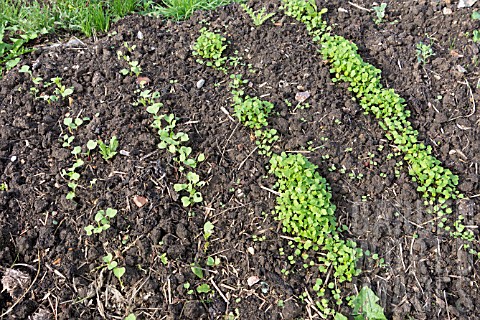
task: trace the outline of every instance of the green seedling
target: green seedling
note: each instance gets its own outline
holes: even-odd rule
[[[431,42],[430,44],[425,44],[421,42],[416,45],[416,50],[417,58],[418,62],[423,64],[424,65],[426,64],[429,58],[435,55],[431,46]]]
[[[205,181],[200,181],[200,176],[193,172],[188,172],[186,176],[187,180],[187,183],[181,184],[174,184],[174,189],[176,192],[185,191],[189,194],[180,198],[184,207],[187,207],[193,204],[198,203],[203,201],[203,198],[200,192],[197,191],[196,188],[200,188],[205,185]]]
[[[353,309],[352,316],[357,320],[366,320],[370,319],[383,320],[387,319],[384,314],[383,308],[376,303],[380,300],[369,287],[363,287],[360,291],[349,303]]]
[[[279,138],[277,134],[277,130],[275,129],[271,129],[269,130],[256,130],[255,133],[255,137],[257,138],[255,142],[259,149],[259,154],[269,156],[271,156],[272,152],[271,151],[272,146]]]
[[[263,127],[268,125],[267,118],[274,106],[273,104],[267,101],[255,97],[245,96],[247,97],[234,96],[233,101],[234,99],[234,108],[235,114],[241,123],[248,127],[252,129],[259,129]]]
[[[78,185],[77,182],[80,178],[80,174],[74,170],[82,166],[83,166],[84,162],[82,159],[76,159],[75,163],[71,167],[66,170],[62,170],[62,174],[63,176],[67,176],[69,179],[68,188],[69,186],[70,190],[66,195],[66,199],[70,200],[74,199],[76,195],[75,192]]]
[[[141,105],[145,107],[149,106],[150,105],[155,104],[155,99],[159,98],[160,97],[160,93],[156,91],[152,93],[152,91],[147,89],[140,92],[137,102],[133,103],[134,106]],[[160,104],[159,102],[160,106],[162,106],[161,102]],[[152,113],[156,115],[156,112]]]
[[[480,30],[474,30],[473,33],[473,42],[476,43],[480,43]]]
[[[55,78],[51,78],[52,84],[53,82],[56,86],[54,93],[61,96],[63,98],[65,98],[74,93],[74,88],[72,87],[67,88],[66,86],[61,83],[62,78],[58,77],[53,77]]]
[[[205,28],[200,29],[200,35],[197,39],[193,47],[193,56],[199,56],[202,58],[207,60],[205,65],[218,68],[224,64],[227,59],[226,57],[221,57],[222,53],[226,48],[225,42],[226,38],[220,35],[213,32],[209,31]],[[196,61],[203,64],[204,62],[201,58]]]
[[[163,105],[162,103],[153,103],[147,107],[146,110],[148,113],[156,115],[160,109]]]
[[[260,236],[260,237],[256,235],[252,235],[252,240],[255,242],[262,242],[266,240],[266,236],[264,235],[265,236]]]
[[[125,68],[120,70],[120,73],[125,76],[126,75],[130,75],[131,77],[134,73],[137,77],[141,74],[142,69],[139,65],[139,62],[137,61],[128,61],[129,67],[131,68],[127,69]]]
[[[66,117],[63,122],[65,126],[67,126],[70,132],[71,132],[74,130],[79,129],[77,128],[83,124],[85,120],[91,120],[88,118],[78,118]]]
[[[42,94],[35,99],[41,99],[45,101],[49,104],[53,103],[59,100],[59,97],[55,95],[49,95],[44,93]]]
[[[205,159],[205,155],[201,152],[197,157],[197,159],[191,158],[188,157],[191,155],[192,149],[189,147],[181,146],[181,147],[177,149],[179,154],[178,158],[175,158],[174,160],[192,168],[196,168],[196,167],[199,162],[203,162]],[[183,171],[183,167],[180,167],[180,171]]]
[[[374,11],[376,15],[376,19],[374,21],[376,25],[380,24],[383,20],[385,16],[385,10],[387,6],[387,4],[386,3],[382,3],[378,6],[373,6],[372,8]]]
[[[43,79],[39,77],[34,77],[33,74],[28,65],[24,65],[19,69],[19,73],[26,73],[30,75],[32,82],[36,85],[40,84]],[[38,89],[34,88],[29,89],[33,92],[38,93]],[[33,89],[35,90],[32,90]]]
[[[135,50],[137,46],[135,45],[130,46],[128,43],[129,42],[124,42],[124,46],[127,50],[128,52],[133,53]]]
[[[229,58],[229,65],[235,68],[240,65],[244,65],[244,63],[240,62],[243,60],[242,57],[238,56],[238,50],[235,50],[234,55],[230,57]]]
[[[200,279],[203,279],[204,277],[203,271],[196,263],[192,263],[191,265],[191,269],[194,274]]]
[[[135,314],[131,313],[126,317],[125,316],[124,320],[136,320],[136,318]]]
[[[87,143],[87,151],[86,155],[89,156],[90,156],[91,151],[92,151],[97,148],[98,142],[95,140],[89,140]]]
[[[90,225],[84,227],[84,231],[85,230],[87,235],[89,236],[93,234],[98,234],[110,228],[110,221],[116,216],[117,212],[117,210],[112,208],[108,208],[105,210],[98,210],[94,218],[94,219],[97,224],[96,226]]]
[[[75,156],[76,159],[77,157],[81,152],[82,150],[81,146],[75,146],[71,152],[71,154]]]
[[[197,292],[200,293],[209,293],[211,290],[209,285],[207,284],[203,284],[199,286],[196,289]]]
[[[100,150],[100,154],[101,154],[103,159],[107,161],[114,157],[117,153],[116,151],[118,147],[118,141],[115,135],[110,139],[110,141],[109,145],[106,145],[103,141],[99,139],[97,142]]]
[[[164,253],[159,256],[160,260],[162,263],[162,264],[166,266],[168,263],[168,256],[167,258],[166,253]]]
[[[124,287],[121,277],[122,278],[126,270],[124,267],[118,267],[118,262],[113,259],[113,255],[109,252],[107,255],[102,258],[103,262],[105,263],[104,267],[113,272],[114,276],[118,279],[122,288]]]
[[[151,127],[158,129],[158,133],[161,141],[158,146],[161,149],[167,149],[170,153],[175,154],[177,151],[181,143],[189,141],[188,135],[182,132],[176,133],[174,131],[176,124],[176,119],[174,114],[167,115],[154,116],[154,120]],[[162,122],[167,123],[164,126]]]
[[[249,15],[253,22],[256,27],[260,26],[266,21],[275,15],[275,13],[266,13],[266,8],[262,6],[262,9],[258,11],[255,11],[247,5],[245,4],[241,4],[242,9]]]
[[[0,185],[0,191],[6,191],[8,190],[8,186],[6,182],[2,182]]]
[[[183,284],[183,288],[187,290],[187,294],[190,295],[194,293],[194,291],[190,289],[191,286],[189,282],[187,282]]]
[[[210,256],[207,259],[206,264],[211,267],[220,265],[221,261],[220,258],[216,257],[214,258]]]
[[[64,135],[63,138],[63,142],[62,147],[70,147],[75,137],[74,136]]]
[[[472,20],[480,20],[480,11],[473,11],[471,16]]]
[[[29,90],[30,92],[35,98],[36,99],[39,97],[37,96],[40,91],[38,91],[40,90],[34,87],[32,87]]]
[[[205,241],[209,241],[208,240],[213,233],[214,227],[214,226],[210,221],[206,221],[204,225],[204,237]]]

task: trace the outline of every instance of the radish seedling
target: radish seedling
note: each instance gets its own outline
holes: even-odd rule
[[[97,224],[97,226],[89,225],[83,228],[85,230],[87,235],[97,234],[110,228],[110,221],[116,216],[117,212],[117,210],[112,208],[108,208],[104,211],[105,210],[99,210],[96,214],[94,218],[94,219]]]
[[[118,141],[115,135],[110,139],[110,141],[109,145],[106,145],[103,141],[99,139],[97,142],[100,150],[100,154],[101,154],[103,159],[107,161],[114,157],[117,153],[116,151],[118,147]]]

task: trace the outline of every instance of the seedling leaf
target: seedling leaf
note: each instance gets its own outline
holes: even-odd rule
[[[195,264],[192,264],[191,267],[192,272],[200,279],[203,279],[204,277],[203,270]]]
[[[198,286],[196,290],[199,293],[206,293],[210,292],[210,286],[207,284],[203,284],[199,286]]]
[[[204,225],[204,231],[205,237],[207,237],[207,238],[213,233],[214,227],[214,225],[209,221],[207,221]],[[208,237],[207,236],[208,235]]]
[[[114,275],[119,279],[125,274],[126,269],[123,267],[119,267],[121,268],[114,268],[113,271]]]
[[[85,230],[87,235],[92,235],[92,232],[94,228],[95,227],[91,225],[87,225],[89,226],[84,227],[84,231]]]
[[[90,150],[94,150],[97,146],[98,142],[97,144],[97,141],[93,140],[89,140],[87,143],[87,149]]]
[[[111,270],[117,267],[118,263],[116,261],[112,261],[108,263],[107,268],[109,270]]]
[[[110,263],[112,260],[113,259],[113,255],[110,253],[107,254],[107,255],[102,258],[105,263]]]
[[[130,313],[126,318],[125,316],[124,320],[136,320],[136,316],[132,313]]]
[[[352,301],[353,312],[352,314],[355,318],[355,320],[362,320],[366,319],[379,320],[384,320],[388,319],[384,316],[383,308],[376,303],[380,300],[369,287],[363,287],[358,294]]]

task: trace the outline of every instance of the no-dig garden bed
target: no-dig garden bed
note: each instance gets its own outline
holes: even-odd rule
[[[461,9],[442,2],[388,3],[384,19],[376,25],[370,2],[317,3],[319,9],[329,9],[322,16],[335,33],[356,44],[363,61],[381,70],[383,88],[391,88],[403,98],[416,141],[410,144],[388,139],[391,129],[385,130],[373,114],[366,114],[344,81],[335,81],[330,71],[336,50],[327,58],[303,23],[285,15],[278,1],[249,3],[254,9],[276,14],[258,27],[237,3],[211,12],[196,12],[188,21],[175,22],[139,16],[126,17],[95,42],[87,40],[58,46],[44,46],[27,56],[0,81],[0,181],[6,190],[0,191],[0,276],[25,280],[12,291],[3,280],[0,307],[5,319],[123,319],[131,314],[141,319],[314,319],[326,314],[323,298],[330,309],[347,316],[353,313],[345,298],[368,286],[377,295],[388,319],[474,319],[479,317],[478,258],[470,249],[478,250],[479,142],[479,45],[466,35],[476,28],[471,9]],[[323,259],[329,250],[314,250],[303,236],[299,250],[295,232],[287,232],[273,211],[294,181],[308,181],[292,190],[298,213],[303,203],[310,213],[325,207],[328,225],[345,225],[335,243],[345,240],[354,255],[359,275],[353,270],[344,282]],[[445,221],[424,201],[421,176],[414,182],[415,160],[404,159],[405,153],[419,143],[431,146],[432,168],[443,168],[437,181],[446,181],[449,196],[463,194],[462,199],[447,199]],[[204,29],[225,38],[221,57],[202,59],[198,39]],[[263,111],[265,122],[255,114],[240,121],[232,104],[242,105],[248,94]],[[301,165],[281,177],[270,170],[286,159]],[[108,147],[113,136],[117,138],[116,154],[100,153],[100,140]],[[417,43],[429,44],[434,56],[417,55]],[[475,237],[469,242],[449,233],[460,230]],[[309,220],[301,225],[306,231],[319,220]],[[433,203],[443,197],[426,190]],[[458,177],[458,184],[452,183],[448,170]],[[285,189],[280,189],[276,179],[287,181]],[[309,206],[311,199],[328,199]],[[272,135],[255,134],[260,128]],[[217,69],[208,65],[220,59]],[[325,287],[326,297],[316,296]],[[437,182],[435,193],[444,191]]]

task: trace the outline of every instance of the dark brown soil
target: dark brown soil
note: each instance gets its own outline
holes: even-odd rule
[[[198,12],[188,21],[177,23],[136,16],[119,21],[107,36],[72,47],[43,47],[25,58],[22,64],[34,65],[34,75],[47,79],[60,76],[64,84],[75,88],[72,101],[47,104],[28,93],[33,84],[28,75],[12,69],[0,82],[0,183],[6,183],[9,191],[0,191],[0,276],[8,266],[28,273],[35,282],[18,304],[3,319],[27,319],[40,310],[48,310],[51,319],[122,319],[132,311],[140,319],[223,319],[225,315],[239,313],[239,319],[310,319],[315,311],[297,297],[313,285],[316,274],[288,263],[287,257],[292,251],[271,213],[276,197],[263,187],[271,188],[274,181],[267,177],[266,158],[255,153],[250,131],[227,116],[220,108],[230,109],[228,75],[196,63],[190,49],[203,25],[225,34],[230,42],[227,55],[237,51],[247,65],[234,69],[250,80],[252,93],[275,103],[275,111],[269,122],[282,136],[274,151],[303,151],[330,183],[339,221],[350,226],[347,236],[386,260],[383,268],[368,258],[359,262],[363,273],[343,290],[348,294],[368,284],[378,295],[389,319],[480,319],[479,262],[460,248],[462,244],[440,231],[426,210],[399,156],[387,157],[396,152],[372,117],[364,114],[342,85],[332,84],[329,72],[303,26],[280,13],[257,29],[237,4],[212,12]],[[459,188],[467,197],[454,205],[454,215],[464,214],[468,226],[478,226],[480,190],[478,166],[480,161],[479,124],[479,46],[471,41],[472,30],[479,27],[470,20],[471,9],[459,9],[442,1],[388,2],[385,23],[374,25],[372,13],[345,2],[340,5],[324,1],[330,12],[326,15],[335,32],[355,42],[365,60],[383,70],[383,85],[393,88],[407,100],[413,125],[444,165],[460,176]],[[202,190],[205,202],[187,211],[172,186],[180,177],[170,154],[157,148],[158,136],[150,126],[151,117],[142,106],[131,106],[138,96],[136,79],[119,73],[126,65],[115,54],[126,43],[136,46],[133,55],[150,81],[148,89],[159,90],[164,107],[180,118],[178,129],[189,134],[194,153],[205,152],[206,160],[197,168],[202,179],[209,182]],[[118,137],[120,148],[130,155],[119,154],[106,163],[97,152],[85,160],[75,202],[66,200],[67,180],[60,173],[72,165],[75,157],[62,145],[63,119],[67,113],[93,119],[75,131],[74,145],[84,145],[90,139]],[[86,236],[83,227],[92,223],[96,211],[109,207],[120,210],[110,229],[96,236]],[[124,289],[110,271],[98,268],[107,252],[113,253],[120,265],[125,266]],[[425,65],[418,63],[414,46],[430,36],[435,54]],[[296,92],[310,90],[310,109],[295,109],[284,101],[294,102]],[[211,286],[213,294],[189,294],[183,285],[188,282],[192,289],[205,282]],[[203,226],[208,219],[215,227],[208,249],[204,251]],[[0,314],[15,302],[7,292],[0,293]],[[189,266],[195,261],[205,268],[203,280],[196,277]],[[148,203],[139,209],[132,200],[136,194],[148,198]],[[206,267],[207,256],[221,258],[218,266]],[[263,2],[255,6],[276,10],[279,4]],[[250,287],[246,279],[256,275],[261,281]],[[356,1],[359,6],[371,8],[369,1]],[[452,8],[453,14],[443,15],[443,7]],[[169,262],[164,266],[160,257],[165,252]],[[203,78],[205,85],[198,90],[196,83]],[[292,271],[287,277],[282,274],[283,267]],[[280,247],[285,248],[286,255],[278,255]],[[98,181],[90,188],[91,179]]]

